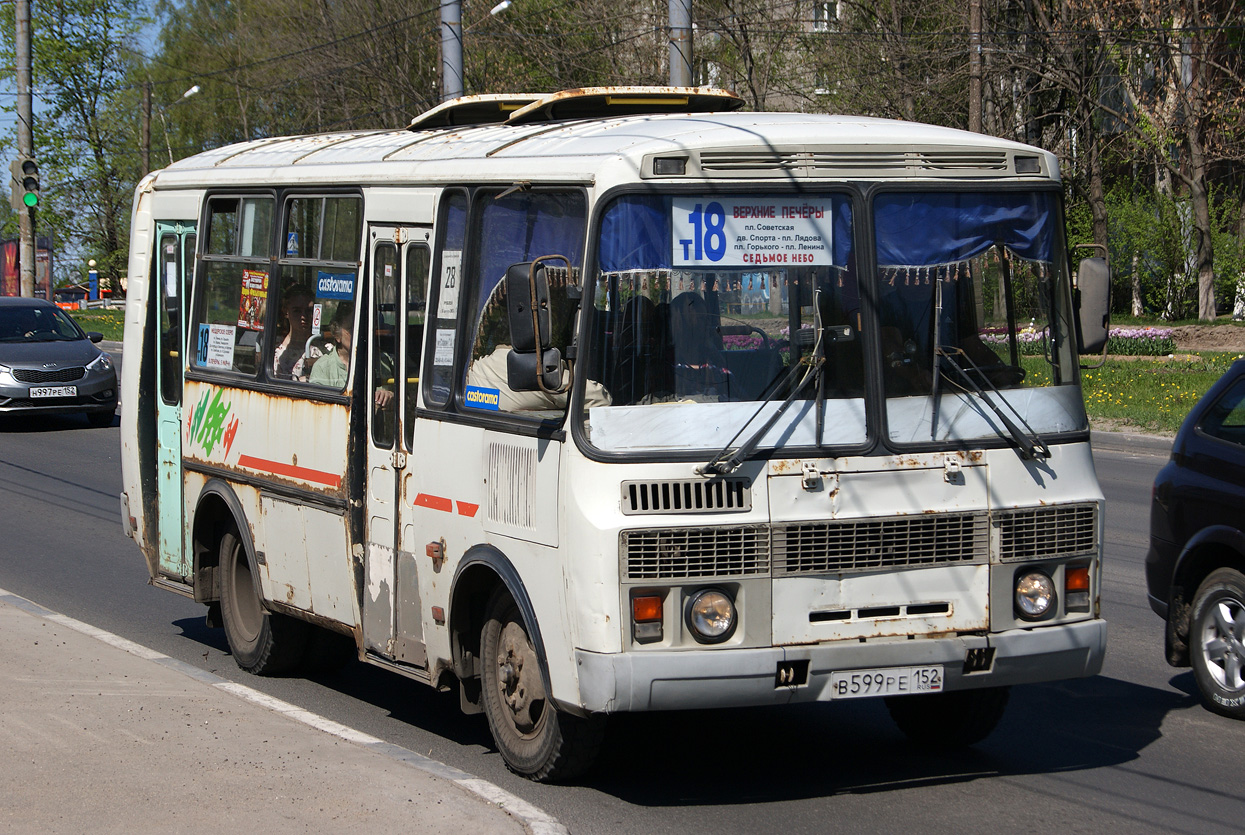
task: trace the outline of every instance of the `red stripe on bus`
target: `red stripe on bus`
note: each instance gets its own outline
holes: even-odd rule
[[[326,485],[333,488],[338,488],[342,478],[335,474],[240,454],[238,461],[240,466],[247,467],[252,469]]]
[[[458,513],[468,517],[474,517],[479,508],[479,504],[474,504],[461,501],[457,501]]]
[[[415,498],[413,504],[418,507],[425,507],[436,510],[446,512],[453,512],[453,502],[449,499],[424,493],[420,493]]]

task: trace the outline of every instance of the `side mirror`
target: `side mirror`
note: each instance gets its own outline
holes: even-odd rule
[[[513,349],[507,356],[507,385],[513,391],[558,391],[562,382],[561,356],[558,349],[552,348],[542,351],[538,358],[537,352],[521,352]]]
[[[1076,314],[1076,332],[1079,352],[1083,355],[1097,354],[1105,348],[1109,334],[1109,323],[1111,276],[1109,267],[1105,258],[1096,257],[1083,259],[1078,266],[1075,298]]]
[[[544,262],[551,260],[563,261],[570,272],[570,263],[563,256],[544,256],[534,261],[510,265],[505,274],[507,307],[512,349],[507,358],[507,384],[513,391],[541,391],[549,393],[562,393],[562,356],[559,350],[552,347],[552,338],[549,281]]]
[[[515,351],[526,353],[550,348],[551,344],[551,331],[548,278],[543,267],[534,261],[510,265],[505,274],[507,307],[512,346]]]

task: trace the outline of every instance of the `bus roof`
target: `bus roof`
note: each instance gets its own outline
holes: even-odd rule
[[[651,114],[519,124],[503,123],[421,130],[400,129],[313,135],[256,140],[209,150],[179,161],[158,173],[155,189],[267,183],[395,183],[497,181],[533,178],[590,182],[613,160],[651,177],[644,160],[663,155],[687,158],[685,177],[702,176],[732,180],[783,179],[800,176],[828,178],[965,177],[1007,178],[1023,174],[1057,180],[1057,164],[1053,154],[1013,141],[944,127],[863,117],[767,112],[719,112],[690,114]],[[1015,156],[1043,158],[1045,163],[1016,172]]]

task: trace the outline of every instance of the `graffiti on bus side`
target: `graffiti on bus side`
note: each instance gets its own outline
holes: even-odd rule
[[[199,445],[207,456],[211,456],[213,451],[218,446],[223,445],[224,455],[228,457],[239,423],[238,417],[231,415],[232,401],[222,402],[222,390],[216,388],[214,396],[212,390],[205,390],[198,404],[191,408],[187,417],[187,445]]]

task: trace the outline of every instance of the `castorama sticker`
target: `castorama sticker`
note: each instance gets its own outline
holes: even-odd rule
[[[337,274],[319,271],[317,276],[315,296],[319,299],[352,300],[354,296],[355,273]]]

